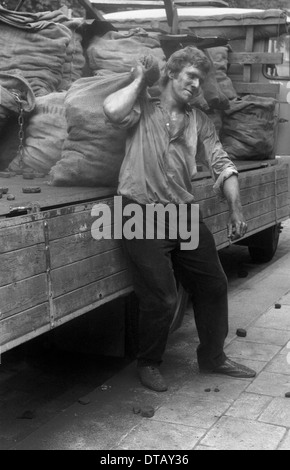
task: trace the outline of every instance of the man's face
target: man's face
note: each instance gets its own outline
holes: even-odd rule
[[[202,71],[192,65],[188,64],[182,69],[178,75],[172,77],[172,87],[175,99],[179,102],[185,104],[189,103],[198,93],[201,82],[204,80],[204,75]]]

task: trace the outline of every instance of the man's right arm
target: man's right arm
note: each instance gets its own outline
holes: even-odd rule
[[[122,89],[115,92],[106,98],[103,106],[104,112],[110,121],[115,124],[120,124],[131,112],[140,94],[145,88],[145,73],[144,69],[141,64],[134,69],[132,73],[133,77],[133,81],[129,85]]]

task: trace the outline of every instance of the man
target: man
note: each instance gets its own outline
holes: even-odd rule
[[[196,159],[201,157],[208,166],[215,181],[214,188],[226,198],[229,208],[228,236],[233,240],[245,235],[247,227],[244,219],[240,200],[237,169],[221,146],[212,123],[203,112],[190,107],[190,103],[199,90],[199,86],[209,70],[210,64],[204,53],[196,48],[189,46],[171,55],[160,81],[161,90],[160,99],[150,99],[146,91],[146,81],[148,74],[146,60],[138,64],[132,72],[132,83],[108,97],[104,104],[104,111],[109,120],[116,125],[128,128],[126,154],[120,172],[118,193],[123,196],[124,204],[133,203],[140,205],[145,213],[147,205],[162,204],[187,205],[190,226],[190,208],[194,201],[192,190],[192,179],[196,172]],[[212,234],[202,220],[202,215],[199,221],[199,246],[193,250],[181,250],[180,235],[173,239],[169,236],[170,228],[167,224],[166,239],[150,239],[142,238],[124,239],[124,246],[130,260],[135,291],[140,301],[138,372],[142,385],[158,392],[167,391],[167,385],[159,370],[165,350],[176,301],[176,277],[191,295],[196,324],[200,342],[197,352],[198,364],[201,372],[226,374],[234,377],[247,378],[256,376],[254,371],[227,358],[223,349],[228,330],[227,280],[220,263]]]

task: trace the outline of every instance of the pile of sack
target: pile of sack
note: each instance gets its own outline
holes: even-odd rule
[[[48,175],[52,185],[100,186],[116,186],[125,151],[126,131],[116,127],[106,121],[103,111],[103,102],[109,94],[131,82],[131,70],[141,56],[153,56],[161,73],[165,66],[166,59],[157,34],[136,28],[124,33],[109,31],[101,35],[93,34],[85,48],[83,46],[82,28],[84,19],[69,19],[60,11],[31,14],[11,12],[0,7],[0,90],[1,94],[0,115],[0,156],[0,170],[7,167],[12,171],[20,171],[23,166]],[[229,47],[210,48],[205,51],[211,62],[211,69],[198,96],[192,104],[206,112],[213,121],[226,150],[232,159],[263,158],[271,157],[274,129],[274,100],[252,96],[239,98],[228,75],[228,59]],[[17,122],[21,105],[25,118],[25,129],[24,151],[20,157],[17,153],[19,128]],[[159,94],[158,81],[148,88],[153,97]],[[85,66],[89,72],[84,77]],[[9,141],[8,125],[11,130]]]

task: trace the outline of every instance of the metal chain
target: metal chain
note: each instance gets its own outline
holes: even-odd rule
[[[18,135],[19,141],[18,151],[19,161],[19,166],[21,170],[23,169],[24,165],[24,113],[23,104],[17,92],[13,91],[12,94],[18,106],[19,110],[18,122],[19,126],[19,131]]]

